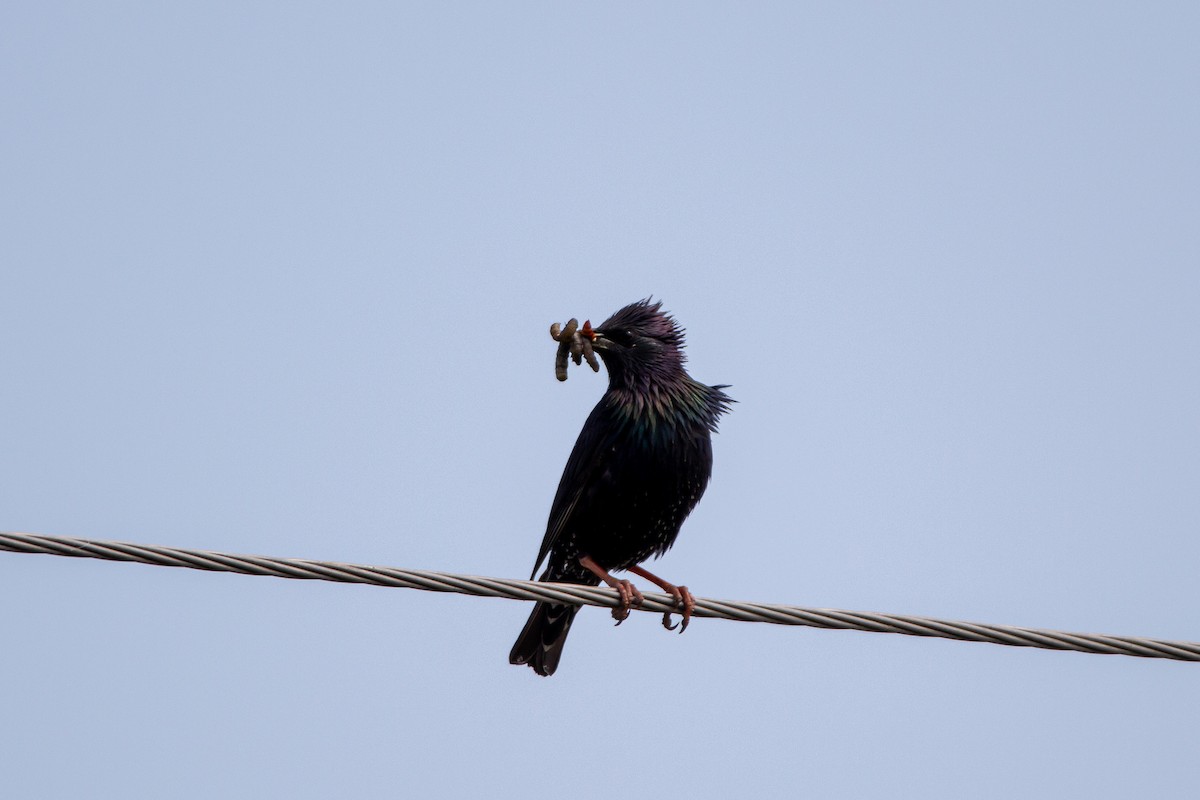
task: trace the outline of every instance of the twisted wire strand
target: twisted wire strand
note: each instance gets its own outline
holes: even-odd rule
[[[0,550],[15,552],[89,558],[294,579],[305,579],[461,593],[468,595],[608,607],[618,606],[618,594],[612,589],[569,584],[474,576],[421,570],[311,560],[235,554],[180,548],[58,536],[0,532]],[[1076,633],[1001,625],[943,620],[914,616],[698,598],[694,616],[844,630],[891,633],[1027,647],[1200,662],[1200,643],[1121,636]],[[639,610],[660,613],[675,610],[673,597],[660,593],[646,593]]]

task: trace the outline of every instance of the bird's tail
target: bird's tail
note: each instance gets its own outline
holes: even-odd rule
[[[538,675],[547,676],[555,673],[571,624],[580,606],[552,604],[538,601],[510,653],[510,663],[515,665],[528,664]]]

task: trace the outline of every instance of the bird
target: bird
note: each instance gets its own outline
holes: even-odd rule
[[[626,305],[594,329],[586,322],[581,331],[605,365],[609,386],[586,420],[563,470],[530,579],[545,561],[546,568],[538,580],[596,586],[602,581],[619,592],[620,605],[612,611],[618,625],[643,598],[631,581],[612,577],[612,571],[626,571],[647,579],[673,596],[682,615],[681,633],[696,603],[686,586],[675,586],[639,566],[644,560],[661,555],[673,546],[682,524],[702,497],[710,479],[713,459],[711,437],[733,400],[723,392],[729,385],[708,386],[693,379],[685,369],[684,329],[651,298]],[[510,653],[510,664],[530,666],[538,675],[549,676],[556,671],[578,605],[537,602]],[[669,614],[663,618],[669,629]]]

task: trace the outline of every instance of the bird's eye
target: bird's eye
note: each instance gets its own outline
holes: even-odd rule
[[[627,329],[615,329],[606,333],[607,337],[618,345],[625,347],[629,347],[633,345],[634,339],[632,331]]]

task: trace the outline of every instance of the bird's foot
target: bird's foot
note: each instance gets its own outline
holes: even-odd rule
[[[675,599],[675,604],[681,614],[681,622],[673,625],[670,620],[672,611],[664,613],[663,620],[663,626],[669,630],[679,629],[680,633],[686,630],[696,605],[696,600],[686,586],[677,586],[636,565],[629,568],[630,571],[654,583]]]
[[[639,606],[645,601],[642,593],[628,580],[615,578],[588,555],[580,554],[578,558],[580,564],[606,584],[617,591],[619,598],[619,605],[613,609],[611,613],[618,625],[629,617],[629,612],[632,607]]]
[[[663,626],[668,630],[674,630],[678,628],[681,634],[686,630],[696,605],[695,598],[686,586],[677,586],[669,585],[668,592],[674,597],[681,614],[681,621],[675,625],[671,623],[671,612],[665,612],[663,618]]]
[[[631,608],[642,604],[644,600],[642,593],[629,580],[621,579],[613,579],[610,584],[618,593],[620,597],[620,605],[612,609],[611,613],[616,622],[618,626],[629,617]]]

